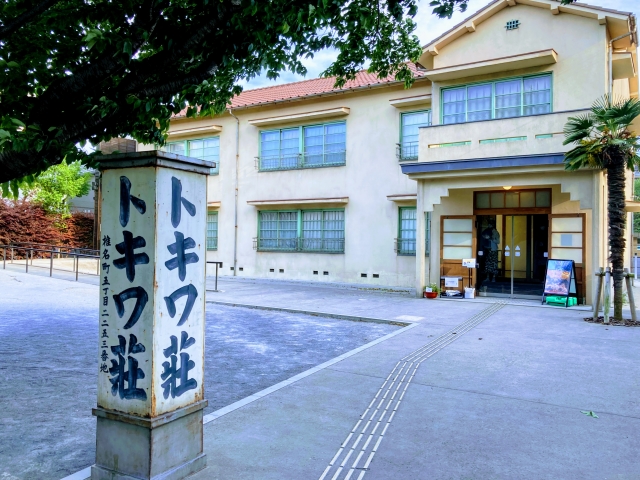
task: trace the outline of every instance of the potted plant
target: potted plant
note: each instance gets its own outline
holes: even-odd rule
[[[440,293],[440,289],[438,285],[435,283],[430,283],[426,288],[425,286],[424,297],[427,298],[432,299],[437,298],[438,294]]]

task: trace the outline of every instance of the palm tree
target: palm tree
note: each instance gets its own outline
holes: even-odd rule
[[[622,320],[624,259],[625,243],[624,231],[626,222],[625,209],[625,170],[633,171],[635,166],[640,164],[638,153],[640,147],[639,138],[629,129],[631,124],[640,114],[640,103],[637,99],[615,100],[608,94],[594,103],[589,113],[569,118],[564,128],[565,140],[564,145],[572,143],[576,145],[573,149],[566,153],[564,161],[566,170],[576,170],[582,168],[588,168],[606,170],[607,174],[608,202],[608,234],[614,291],[614,319]]]

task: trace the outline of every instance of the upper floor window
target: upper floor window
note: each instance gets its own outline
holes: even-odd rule
[[[551,112],[551,74],[525,77],[511,79],[444,89],[442,91],[442,124],[459,123],[539,114]]]
[[[220,143],[220,138],[219,136],[202,139],[192,140],[167,143],[164,147],[165,151],[200,159],[215,162],[216,166],[210,169],[210,174],[214,175],[219,173]]]
[[[346,161],[346,122],[337,122],[317,125],[264,131],[260,131],[260,147],[259,170],[279,170],[344,165]]]
[[[419,127],[431,125],[431,110],[424,111],[404,113],[401,116],[401,123],[400,142],[398,152],[398,156],[399,160],[413,160],[418,158]]]
[[[258,234],[255,247],[260,251],[291,251],[337,253],[343,253],[345,236],[344,209],[335,210],[305,210],[283,211],[259,211],[259,219]]]

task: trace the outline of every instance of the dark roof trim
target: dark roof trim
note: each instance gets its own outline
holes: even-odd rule
[[[526,156],[508,157],[499,157],[464,160],[454,160],[427,162],[405,164],[401,164],[402,174],[428,173],[480,169],[492,169],[512,167],[538,166],[549,165],[559,165],[563,163],[564,157],[563,153],[547,154]]]

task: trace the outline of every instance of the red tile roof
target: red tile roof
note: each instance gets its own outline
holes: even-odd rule
[[[356,74],[355,80],[348,80],[343,88],[334,88],[335,77],[319,78],[273,86],[246,90],[231,100],[230,108],[240,108],[261,105],[281,101],[303,98],[334,92],[342,92],[370,86],[396,82],[394,76],[389,76],[385,78],[379,78],[374,74],[362,70]],[[417,70],[416,64],[408,63],[415,77],[421,77],[425,74]],[[182,117],[186,114],[186,109],[173,117]]]

